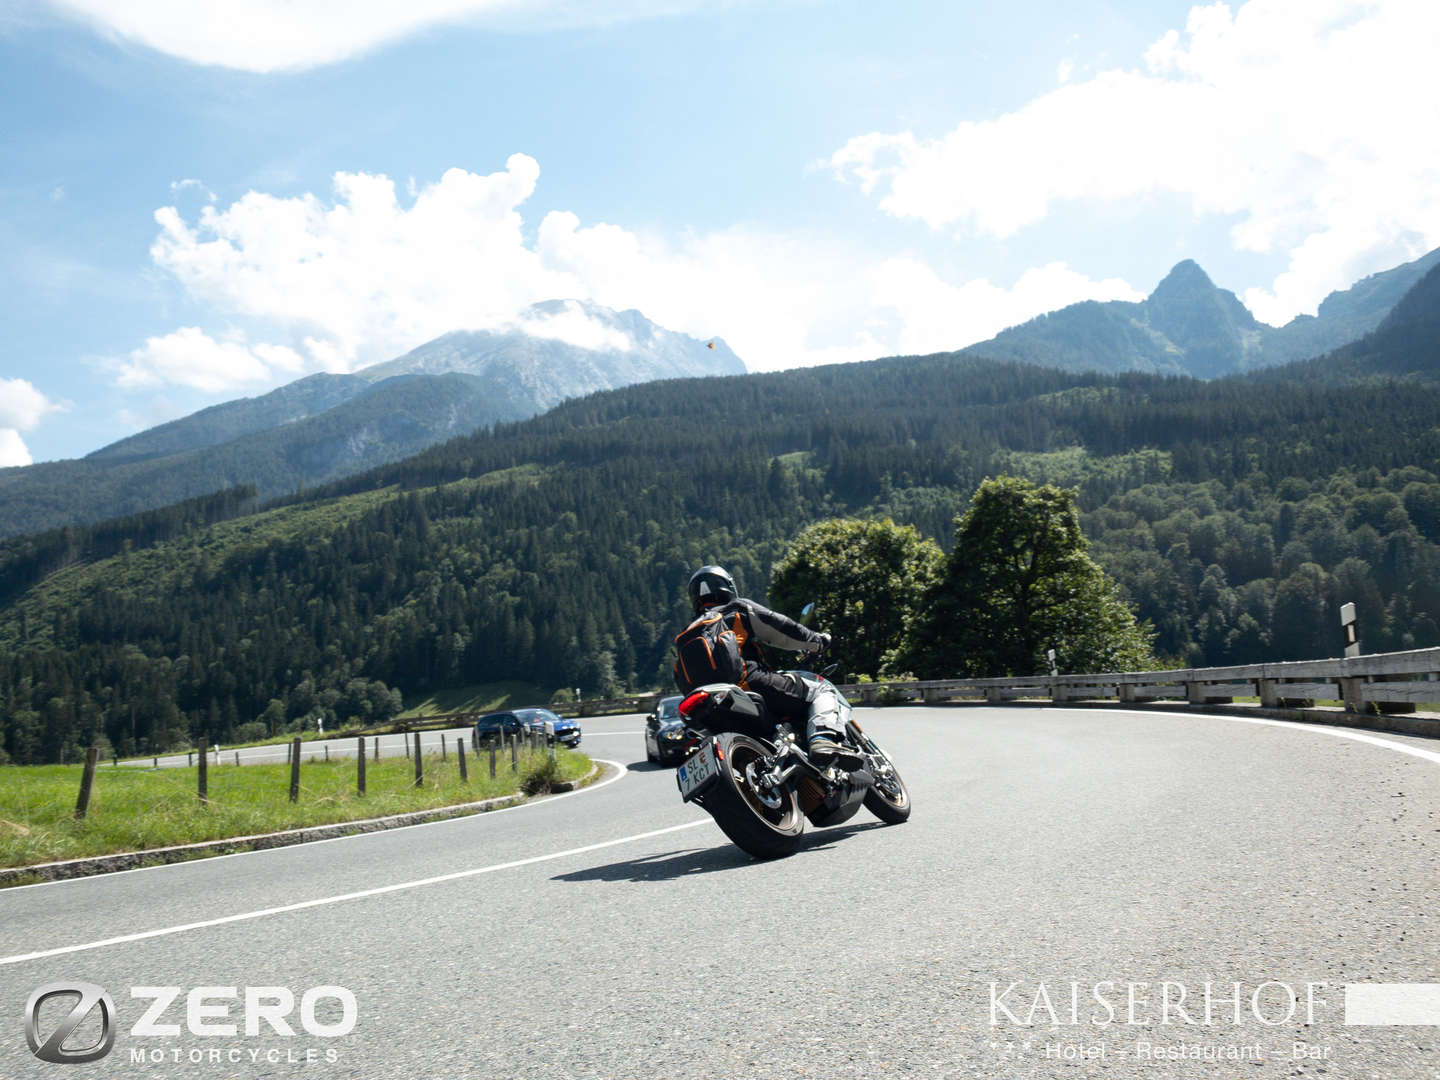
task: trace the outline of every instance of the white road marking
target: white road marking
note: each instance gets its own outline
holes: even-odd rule
[[[226,916],[214,919],[151,930],[75,945],[1,958],[0,966],[63,955],[245,921],[468,878],[591,852],[680,831],[711,823],[709,816],[699,820],[543,855],[421,879]]]
[[[1386,748],[1440,764],[1440,752],[1429,750],[1364,733],[1316,723],[1306,723],[1256,717],[1246,717],[1207,713],[1195,714],[1181,714],[1148,710],[1115,710],[1103,710],[1107,713],[1167,717],[1171,719],[1194,719],[1198,717],[1258,725],[1279,727],[1365,743]],[[1044,707],[1043,711],[1089,711],[1071,709],[1067,710],[1062,707]]]
[[[594,759],[595,763],[612,766],[616,771],[616,775],[567,793],[553,795],[538,801],[465,815],[461,815],[387,829],[308,841],[300,845],[285,845],[258,850],[208,856],[199,859],[113,871],[103,874],[34,883],[0,890],[1,895],[28,889],[52,888],[70,885],[80,885],[137,873],[163,871],[185,871],[224,859],[263,856],[293,851],[298,846],[308,849],[324,844],[373,838],[401,830],[453,825],[480,817],[489,818],[502,814],[549,804],[598,790],[623,778],[629,771],[623,764],[606,759]]]

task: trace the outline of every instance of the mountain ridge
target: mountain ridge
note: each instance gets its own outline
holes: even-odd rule
[[[639,382],[688,374],[744,373],[744,364],[719,337],[702,341],[658,326],[636,310],[618,312],[586,301],[556,300],[533,305],[504,331],[453,331],[396,358],[347,375],[315,373],[259,396],[222,403],[112,443],[79,459],[0,470],[0,538],[95,522],[165,506],[238,485],[254,485],[262,499],[317,485],[410,456],[438,442],[491,425],[536,415],[566,399]]]
[[[1051,366],[1070,371],[1139,372],[1186,375],[1207,379],[1267,368],[1328,353],[1375,330],[1408,290],[1440,262],[1440,248],[1416,260],[1366,278],[1347,289],[1333,292],[1322,301],[1315,316],[1299,315],[1280,328],[1261,323],[1231,291],[1217,287],[1199,265],[1189,258],[1176,264],[1143,301],[1085,301],[1050,312],[960,350],[965,354]]]

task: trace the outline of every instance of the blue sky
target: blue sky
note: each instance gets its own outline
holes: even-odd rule
[[[638,310],[671,329],[725,339],[753,370],[959,348],[1041,312],[1083,299],[1138,299],[1180,258],[1193,258],[1267,321],[1283,322],[1339,287],[1440,246],[1440,148],[1440,102],[1430,73],[1440,48],[1440,7],[1427,0],[1251,0],[1247,3],[966,3],[698,0],[408,0],[315,0],[0,0],[0,466],[79,456],[139,429],[320,370],[345,371],[390,358],[451,329],[507,326],[532,302],[567,295]]]

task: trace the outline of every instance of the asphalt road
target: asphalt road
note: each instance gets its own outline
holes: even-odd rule
[[[638,716],[585,721],[584,750],[628,767],[607,784],[511,810],[353,838],[0,892],[0,1078],[115,1076],[445,1078],[1074,1077],[1440,1077],[1440,1025],[1364,1026],[1347,984],[1440,984],[1440,741],[1214,718],[1107,711],[969,708],[862,709],[856,714],[902,767],[916,807],[909,824],[885,828],[863,813],[846,826],[816,832],[793,858],[754,863],[699,811],[679,804],[671,772],[645,764]],[[45,1064],[27,1050],[22,1015],[34,989],[61,980],[99,984],[115,1000],[118,1037],[109,1056],[88,1065]],[[245,987],[278,987],[318,1002],[307,1032],[297,1003],[281,1036],[256,1012],[257,1033],[246,1034]],[[179,988],[157,1023],[178,1033],[147,1033],[135,987]],[[227,1023],[223,990],[236,988],[227,1010],[235,1035],[187,1031],[186,995],[194,995],[196,1025]],[[42,1038],[68,1010],[54,1003],[41,1013]],[[343,992],[356,1002],[352,1025],[342,1011]]]

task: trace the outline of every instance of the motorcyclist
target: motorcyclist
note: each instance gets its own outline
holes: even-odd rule
[[[799,622],[748,599],[740,598],[731,574],[718,565],[701,566],[689,579],[688,590],[694,618],[713,610],[728,622],[738,616],[742,630],[739,652],[746,668],[741,687],[759,693],[772,716],[789,719],[806,718],[806,749],[813,760],[822,765],[839,755],[841,765],[853,765],[837,731],[817,723],[811,711],[807,689],[798,677],[774,671],[767,665],[761,644],[798,652],[819,652],[828,647],[831,635],[812,631]]]

